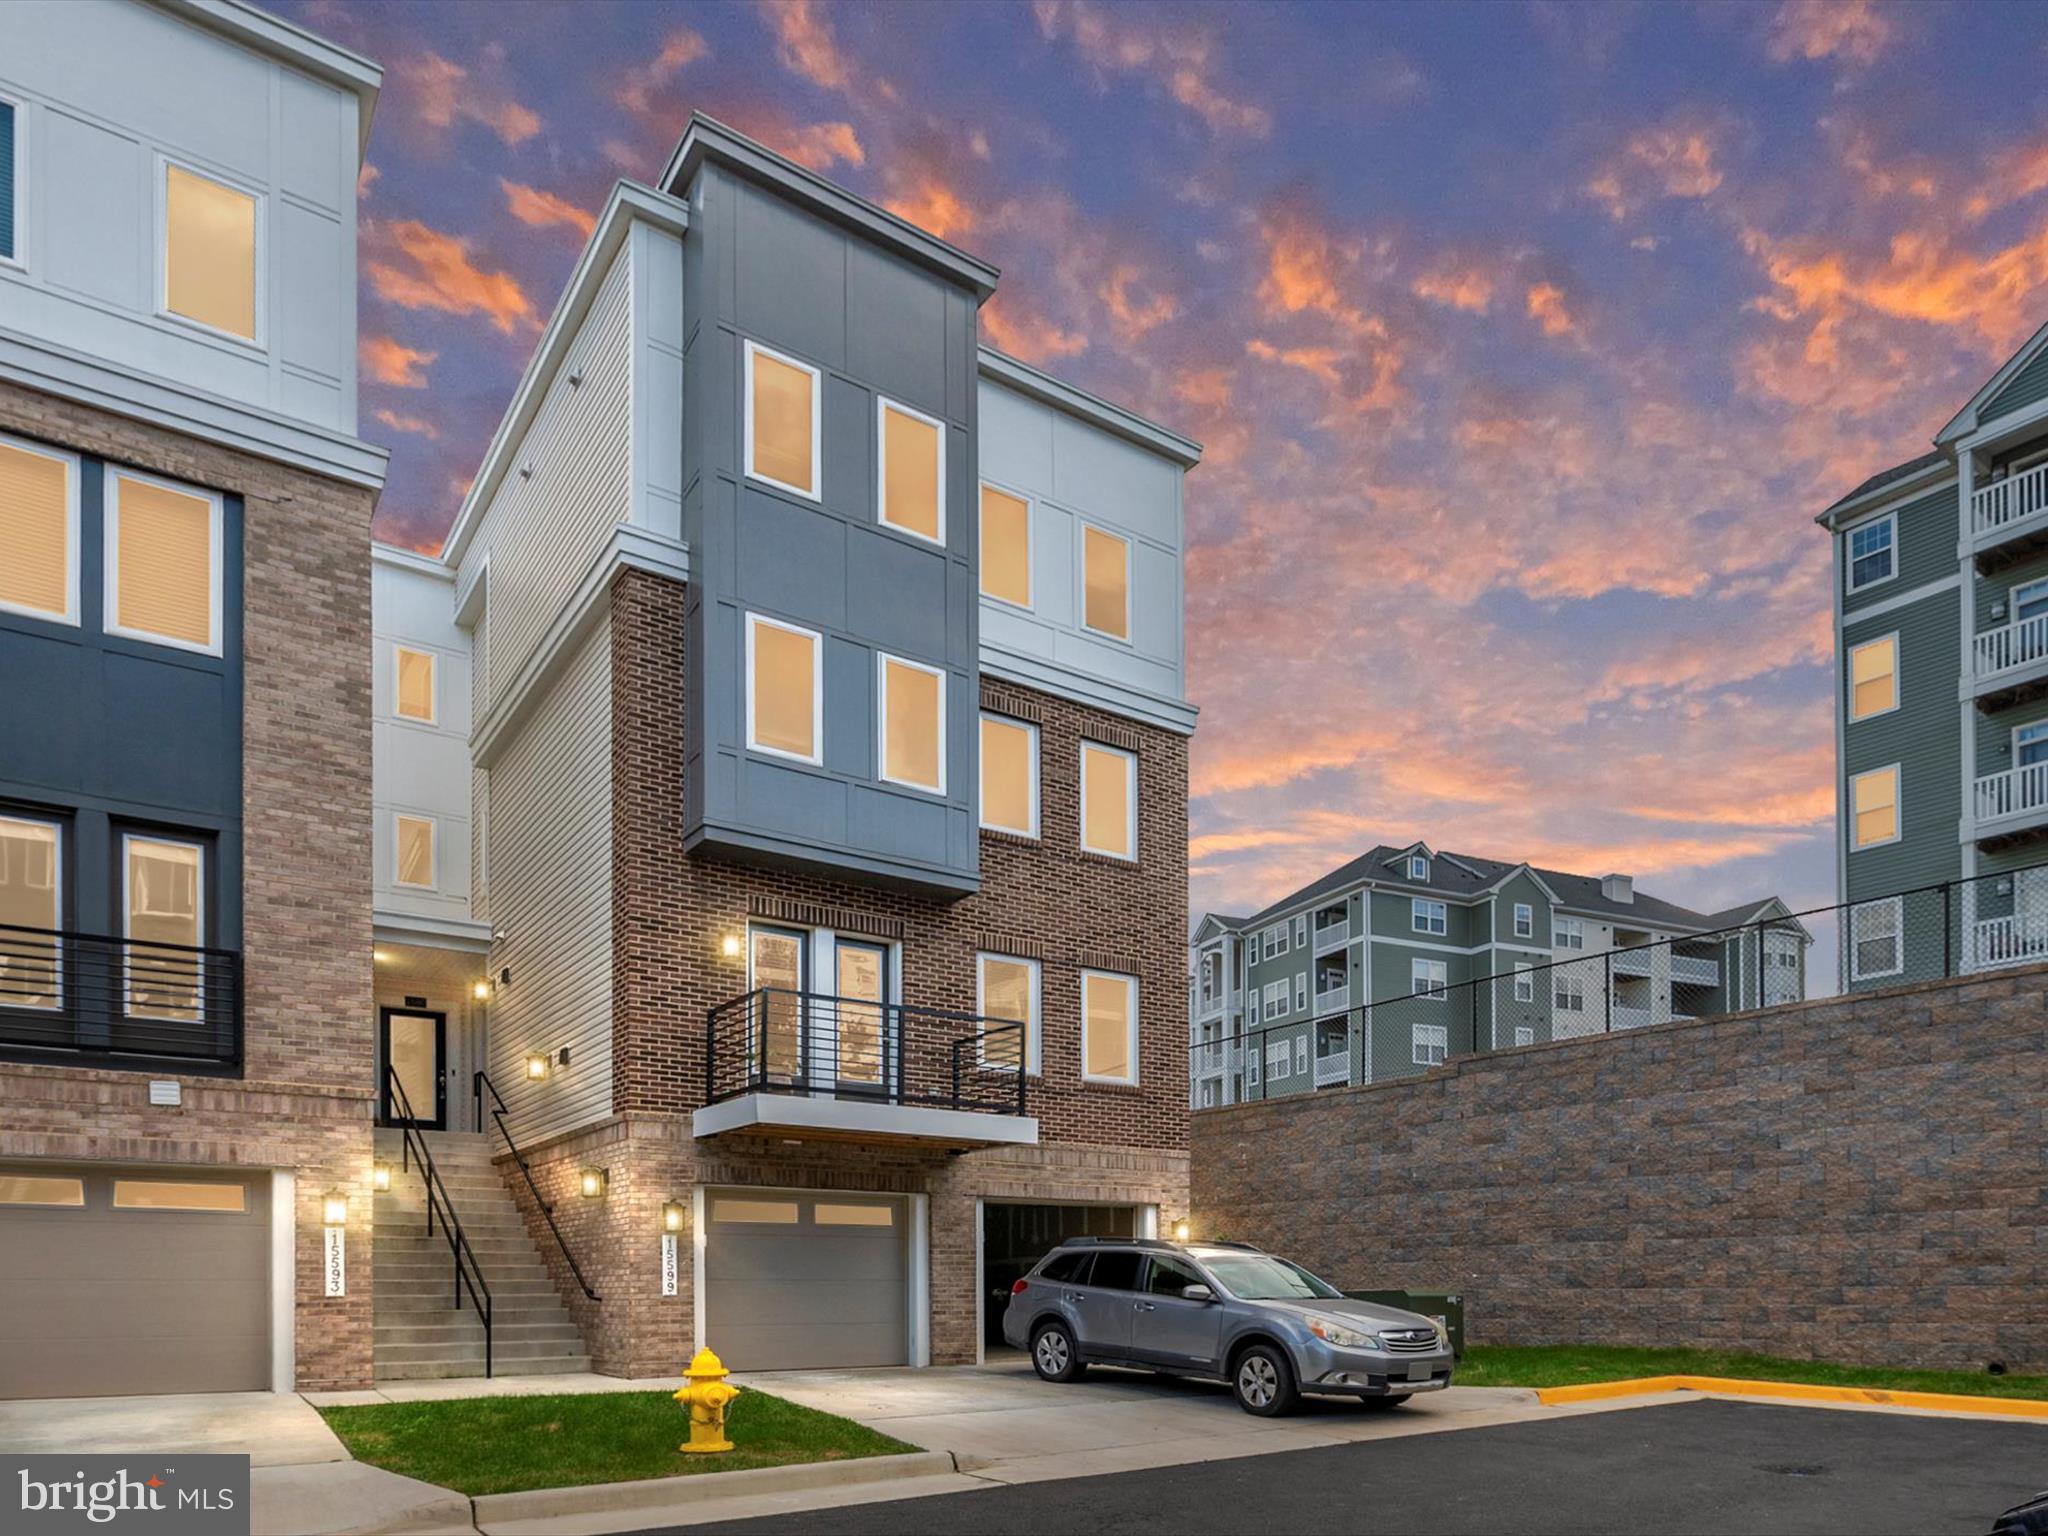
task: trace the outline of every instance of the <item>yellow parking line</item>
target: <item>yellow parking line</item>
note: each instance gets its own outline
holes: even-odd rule
[[[1548,1406],[1673,1391],[1688,1391],[1736,1396],[1903,1407],[1931,1411],[1982,1413],[2048,1420],[2048,1400],[2042,1400],[1686,1375],[1670,1375],[1537,1389],[1538,1400]]]

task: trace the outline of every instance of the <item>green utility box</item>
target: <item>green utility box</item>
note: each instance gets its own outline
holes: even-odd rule
[[[1442,1321],[1455,1357],[1462,1360],[1465,1350],[1465,1312],[1463,1295],[1458,1293],[1394,1290],[1354,1290],[1343,1292],[1347,1297],[1403,1309]]]

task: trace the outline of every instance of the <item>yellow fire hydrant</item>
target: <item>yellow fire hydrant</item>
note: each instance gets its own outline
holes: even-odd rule
[[[675,1400],[687,1406],[690,1416],[689,1440],[678,1448],[683,1453],[712,1453],[734,1449],[724,1432],[727,1407],[740,1394],[740,1389],[727,1383],[727,1372],[719,1359],[708,1347],[696,1353],[685,1375],[690,1384],[673,1394]]]

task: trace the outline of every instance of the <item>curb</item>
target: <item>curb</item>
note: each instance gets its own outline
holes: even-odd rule
[[[923,1452],[708,1473],[639,1481],[589,1485],[477,1496],[471,1502],[477,1526],[665,1508],[684,1503],[699,1504],[714,1500],[864,1485],[955,1473],[955,1463],[949,1452]]]
[[[2048,1420],[2048,1400],[2042,1400],[1686,1375],[1671,1375],[1535,1389],[1538,1401],[1548,1406],[1678,1391],[1737,1397],[1906,1408],[1924,1411],[1981,1414]]]

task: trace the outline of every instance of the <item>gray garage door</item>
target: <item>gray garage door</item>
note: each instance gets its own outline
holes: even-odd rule
[[[874,1195],[794,1194],[733,1189],[706,1191],[705,1306],[707,1341],[730,1369],[753,1370],[901,1365],[908,1363],[908,1203]]]
[[[110,1169],[43,1164],[0,1164],[0,1398],[262,1390],[270,1387],[269,1176],[172,1169]]]

